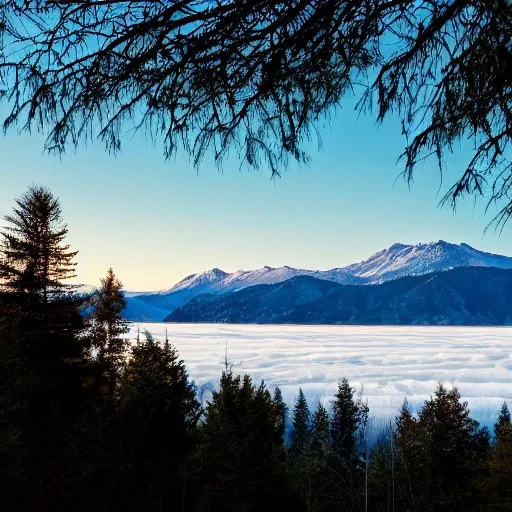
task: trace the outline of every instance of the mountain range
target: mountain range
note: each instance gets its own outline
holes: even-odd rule
[[[416,276],[409,276],[374,285],[345,285],[308,276],[299,276],[277,284],[257,285],[227,294],[201,294],[173,312],[165,319],[171,322],[273,324],[352,324],[371,325],[375,324],[396,325],[510,325],[512,321],[512,270],[480,267],[460,267],[451,270]]]
[[[177,318],[185,318],[184,313],[191,314],[190,308],[183,308],[191,301],[198,300],[189,304],[196,308],[203,300],[211,306],[215,296],[222,302],[227,298],[223,296],[262,285],[275,285],[293,280],[292,293],[297,294],[300,288],[303,294],[319,293],[311,290],[336,285],[380,285],[401,278],[442,272],[460,267],[487,267],[499,269],[512,269],[512,258],[483,252],[473,248],[466,244],[453,244],[441,240],[437,242],[408,245],[397,243],[375,254],[365,261],[347,266],[324,271],[297,269],[287,266],[275,268],[266,266],[261,269],[228,273],[216,268],[201,273],[188,276],[172,287],[158,292],[140,293],[132,292],[127,294],[126,318],[133,321],[181,321]],[[316,284],[312,287],[303,285],[307,282]],[[311,279],[307,280],[295,280],[300,277]],[[210,296],[201,298],[205,293]]]

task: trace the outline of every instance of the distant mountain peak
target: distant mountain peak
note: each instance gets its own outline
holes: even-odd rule
[[[208,275],[220,276],[224,276],[228,275],[228,273],[218,268],[214,268],[204,273]]]
[[[406,245],[401,243],[395,243],[392,245],[387,249],[385,250],[390,251],[395,251],[403,249],[409,246]]]
[[[151,293],[132,295],[160,309],[174,310],[200,294],[223,294],[262,284],[275,284],[290,280],[298,276],[306,276],[342,284],[378,284],[408,276],[417,276],[435,272],[440,272],[460,267],[491,267],[503,269],[512,269],[512,258],[480,251],[465,243],[455,244],[442,240],[430,242],[421,242],[409,245],[398,242],[376,253],[366,260],[343,267],[325,271],[297,269],[287,265],[276,268],[267,265],[260,269],[252,270],[240,270],[232,273],[228,273],[218,268],[213,268],[204,272],[190,275],[169,289]]]

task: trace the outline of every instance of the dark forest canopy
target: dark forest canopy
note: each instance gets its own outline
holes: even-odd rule
[[[498,204],[501,211],[494,220],[501,227],[512,213],[510,144],[512,133],[512,3],[506,0],[317,0],[257,1],[215,0],[134,1],[98,0],[75,2],[0,0],[0,86],[4,103],[4,129],[39,130],[47,136],[46,150],[61,152],[88,139],[101,139],[109,151],[119,151],[124,135],[140,128],[163,143],[166,158],[182,146],[198,165],[208,151],[220,166],[229,149],[237,151],[244,164],[256,168],[266,164],[276,177],[291,159],[309,161],[304,145],[316,135],[316,126],[334,115],[347,97],[355,96],[361,109],[371,110],[380,122],[389,114],[399,117],[407,143],[402,155],[403,175],[410,182],[418,162],[433,154],[443,170],[445,158],[459,141],[470,139],[473,150],[460,175],[443,200],[454,206],[463,195],[485,196],[490,205]]]

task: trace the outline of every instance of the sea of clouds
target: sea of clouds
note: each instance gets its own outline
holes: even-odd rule
[[[319,400],[328,406],[336,390],[339,379],[345,377],[368,404],[374,429],[380,429],[394,419],[405,398],[416,411],[434,391],[438,383],[442,382],[448,387],[455,385],[469,405],[472,417],[484,425],[492,426],[503,401],[512,402],[512,328],[479,327],[399,326],[305,326],[200,324],[130,324],[130,335],[133,340],[140,329],[141,334],[146,329],[158,340],[164,340],[166,328],[168,336],[185,362],[190,376],[198,386],[200,397],[205,403],[211,395],[210,391],[217,386],[226,354],[235,372],[248,373],[257,383],[263,378],[271,391],[277,384],[281,389],[285,400],[291,407],[301,387],[306,395],[310,408],[314,409]]]

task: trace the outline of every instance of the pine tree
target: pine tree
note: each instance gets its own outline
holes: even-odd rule
[[[10,332],[6,339],[10,345],[8,351],[15,363],[10,368],[11,374],[5,376],[13,382],[10,411],[6,419],[18,434],[18,445],[25,459],[24,479],[26,492],[20,495],[19,507],[30,507],[31,500],[35,500],[42,506],[56,507],[58,499],[68,493],[65,489],[76,476],[69,474],[84,462],[76,454],[76,447],[71,441],[77,419],[87,402],[85,383],[89,368],[90,341],[84,334],[84,323],[79,310],[80,302],[73,294],[73,286],[65,284],[65,280],[74,276],[74,253],[64,242],[67,233],[58,199],[45,187],[31,187],[16,203],[13,214],[4,218],[10,224],[2,231],[0,276],[4,309],[2,314],[7,316]]]
[[[343,466],[348,466],[356,459],[356,438],[359,426],[360,414],[359,408],[354,398],[354,391],[351,387],[347,379],[343,378],[340,382],[332,404],[332,413],[330,430],[333,449],[335,455]]]
[[[347,379],[343,378],[339,383],[337,392],[332,403],[332,410],[330,426],[331,441],[330,460],[332,491],[336,496],[337,507],[347,507],[352,510],[363,507],[365,478],[364,463],[361,458],[361,442],[364,437],[364,430],[367,418],[367,409],[366,404],[362,404],[361,399],[354,399],[354,392]]]
[[[193,382],[189,382],[186,369],[175,348],[169,342],[161,346],[149,334],[133,347],[120,383],[117,417],[110,429],[110,452],[117,453],[116,460],[117,468],[110,470],[106,477],[111,479],[110,487],[118,493],[118,505],[139,510],[154,506],[157,510],[169,508],[180,499],[183,493],[185,460],[195,444],[196,428],[202,410],[196,398],[196,390]]]
[[[440,383],[434,394],[424,405],[419,414],[418,423],[418,436],[423,448],[424,473],[418,486],[417,494],[422,500],[417,502],[418,507],[435,506],[437,510],[467,509],[478,505],[478,495],[475,490],[474,482],[479,470],[487,458],[489,446],[489,435],[487,429],[480,429],[478,423],[470,417],[470,413],[467,403],[461,401],[459,391],[455,388],[448,390]],[[417,471],[420,464],[416,463],[412,466]]]
[[[299,387],[299,394],[294,407],[292,415],[292,430],[290,438],[290,453],[292,457],[299,457],[304,454],[308,448],[308,445],[310,437],[310,414],[307,402],[302,390]]]
[[[417,487],[422,485],[427,471],[426,464],[429,457],[426,444],[422,441],[421,434],[416,420],[412,415],[406,398],[395,421],[396,429],[390,433],[390,447],[389,456],[391,464],[390,487],[390,497],[399,509],[409,510],[417,508],[415,498],[420,491]]]
[[[221,376],[219,390],[214,392],[206,410],[201,432],[199,450],[195,458],[196,463],[194,472],[197,476],[195,495],[199,496],[197,510],[204,511],[258,511],[264,508],[281,509],[295,509],[286,487],[282,433],[282,412],[263,383],[256,387],[249,376],[235,376],[229,368]]]
[[[294,410],[294,426],[291,437],[292,442],[289,452],[289,468],[290,486],[301,500],[306,511],[329,511],[333,503],[329,503],[329,484],[331,483],[328,464],[330,451],[329,440],[329,420],[327,410],[319,403],[311,421],[305,397],[300,389]]]
[[[405,398],[401,408],[399,414],[396,418],[396,434],[399,436],[405,435],[405,433],[409,430],[411,426],[415,424],[416,422],[410,411],[409,404],[407,398]]]
[[[511,423],[511,417],[506,401],[502,405],[497,421],[494,426],[495,438],[499,439],[501,434],[505,431],[510,429]]]
[[[275,404],[278,411],[279,424],[278,427],[282,438],[284,438],[285,433],[288,414],[288,407],[284,402],[282,396],[282,392],[278,386],[276,386],[274,393],[273,399]]]
[[[31,186],[28,191],[15,201],[16,205],[12,214],[4,218],[9,224],[2,233],[0,277],[2,281],[4,290],[16,295],[19,303],[24,306],[25,314],[27,309],[47,315],[47,306],[52,299],[72,290],[73,286],[64,284],[65,280],[75,277],[75,268],[76,264],[73,260],[78,251],[70,251],[70,246],[64,243],[68,230],[62,219],[62,212],[60,202],[47,188],[40,186]]]
[[[311,429],[311,452],[316,458],[324,456],[329,448],[329,417],[327,409],[320,403],[319,403],[313,415]]]
[[[392,439],[393,433],[390,428],[386,428],[381,434],[372,447],[370,454],[369,477],[369,482],[371,510],[377,511],[404,510],[415,510],[410,507],[399,507],[395,498],[396,478],[394,472],[393,441]]]
[[[121,371],[125,365],[128,345],[128,340],[122,336],[129,331],[127,320],[123,318],[122,313],[126,306],[122,285],[110,267],[107,273],[106,277],[101,280],[101,286],[94,298],[93,311],[90,317],[91,331],[93,346],[96,351],[96,361],[102,376],[106,381],[107,392],[105,394],[110,403],[113,398],[117,381]]]
[[[486,506],[485,510],[494,511],[507,511],[512,510],[512,473],[510,469],[512,466],[512,427],[510,421],[510,413],[505,402],[500,411],[495,427],[496,440],[491,450],[490,456],[486,465],[486,473],[477,481],[478,489],[486,498]]]

